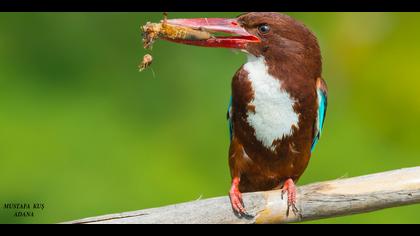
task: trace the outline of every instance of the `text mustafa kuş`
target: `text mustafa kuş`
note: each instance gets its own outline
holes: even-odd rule
[[[15,217],[34,217],[34,211],[40,211],[44,210],[45,206],[45,204],[43,203],[6,203],[3,205],[3,209],[13,211]]]

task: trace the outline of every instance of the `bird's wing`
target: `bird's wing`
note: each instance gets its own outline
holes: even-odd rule
[[[315,129],[313,143],[312,142],[311,152],[313,151],[315,146],[320,138],[326,115],[327,107],[327,95],[328,91],[327,86],[325,82],[322,78],[318,78],[316,83],[317,89],[316,88],[317,93],[318,109],[318,113],[315,125]]]
[[[233,129],[232,112],[232,97],[231,95],[230,101],[228,106],[227,117],[229,129],[230,139],[231,141],[233,137]]]

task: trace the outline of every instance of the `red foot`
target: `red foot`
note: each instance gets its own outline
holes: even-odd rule
[[[298,215],[298,210],[296,206],[297,201],[296,196],[296,187],[292,179],[290,178],[285,181],[285,182],[282,189],[282,199],[285,192],[289,193],[288,194],[288,205],[286,215],[289,216],[289,212],[290,208],[291,208],[294,214],[297,215]]]
[[[232,181],[232,185],[229,193],[231,204],[234,211],[240,214],[246,214],[246,211],[243,205],[242,195],[240,191],[239,190],[239,185],[240,179],[237,177],[235,177]]]

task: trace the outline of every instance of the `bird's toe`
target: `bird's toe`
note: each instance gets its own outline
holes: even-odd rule
[[[240,192],[236,191],[232,192],[231,191],[229,195],[230,197],[231,205],[234,211],[239,214],[246,214],[246,211],[243,204],[242,194]]]

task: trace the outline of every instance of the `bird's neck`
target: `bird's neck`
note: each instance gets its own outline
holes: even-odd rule
[[[256,56],[251,54],[247,54],[247,65],[251,65],[257,69],[263,71],[267,71],[267,73],[279,80],[292,82],[293,81],[295,82],[299,81],[304,82],[310,80],[314,81],[319,77],[321,77],[321,67],[322,67],[320,59],[311,57],[312,55],[303,54],[283,53],[273,53],[265,56],[263,55]]]
[[[252,70],[254,74],[255,75],[261,78],[268,76],[273,77],[271,78],[278,80],[282,80],[286,78],[283,75],[285,74],[280,71],[282,69],[282,65],[279,63],[275,63],[269,58],[268,57],[269,61],[265,56],[261,55],[257,56],[251,54],[247,54],[247,61],[244,66],[249,69],[246,70],[248,71]]]
[[[254,71],[255,74],[267,74],[268,72],[268,66],[266,60],[264,56],[255,56],[251,54],[248,54],[247,57],[247,61],[245,65],[245,67],[250,68],[247,70],[251,70]]]

